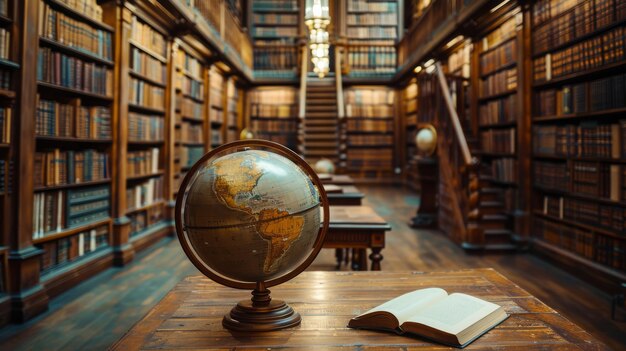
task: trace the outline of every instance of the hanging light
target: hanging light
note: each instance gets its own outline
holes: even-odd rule
[[[328,0],[306,0],[305,19],[305,23],[309,29],[309,48],[311,52],[311,59],[314,66],[313,71],[322,79],[330,70],[329,51],[330,47],[329,42],[329,35],[327,28],[330,23]]]

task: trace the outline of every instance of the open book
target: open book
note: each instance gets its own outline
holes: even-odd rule
[[[456,293],[448,295],[445,290],[438,288],[428,288],[407,293],[382,304],[350,320],[348,327],[356,328],[393,331],[399,334],[412,333],[448,345],[458,347],[464,347],[508,317],[503,308],[497,305],[466,294]]]

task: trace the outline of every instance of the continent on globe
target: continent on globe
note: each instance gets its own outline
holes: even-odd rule
[[[244,211],[249,214],[252,214],[252,209],[246,206],[237,204],[236,197],[241,194],[250,193],[256,186],[263,173],[263,171],[254,160],[253,155],[247,155],[242,158],[226,158],[218,159],[214,164],[216,171],[216,179],[214,185],[214,191],[218,196],[228,207]]]
[[[259,222],[257,228],[262,237],[268,241],[268,252],[264,264],[264,272],[271,272],[278,263],[281,258],[285,255],[287,251],[294,241],[300,237],[304,222],[304,218],[300,216],[287,216],[290,214],[286,211],[281,211],[277,209],[262,210],[258,216]]]

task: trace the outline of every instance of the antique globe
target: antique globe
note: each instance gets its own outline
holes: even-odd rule
[[[224,327],[235,330],[248,331],[267,331],[294,326],[300,323],[300,315],[282,301],[271,299],[267,288],[285,282],[302,272],[314,259],[321,249],[329,220],[328,203],[321,183],[313,170],[297,154],[280,144],[261,140],[243,140],[224,145],[206,154],[196,162],[184,178],[177,198],[175,216],[177,233],[182,247],[193,264],[205,275],[218,283],[234,288],[253,290],[251,300],[241,301],[223,320]]]
[[[436,129],[430,124],[423,127],[417,134],[415,138],[415,142],[418,150],[422,153],[428,156],[432,155],[436,149],[437,143],[437,134]]]
[[[314,170],[319,174],[334,174],[335,172],[335,166],[333,162],[330,159],[326,158],[321,158],[316,162],[314,166]]]

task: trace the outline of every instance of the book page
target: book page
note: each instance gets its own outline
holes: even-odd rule
[[[425,308],[439,300],[446,298],[448,296],[445,290],[438,288],[426,288],[407,293],[386,302],[362,314],[361,316],[374,312],[385,311],[394,315],[401,324],[409,318],[417,313],[418,310]]]
[[[469,295],[456,293],[450,295],[446,298],[428,306],[406,321],[423,324],[442,331],[455,335],[477,322],[481,319],[498,309],[500,306]]]

